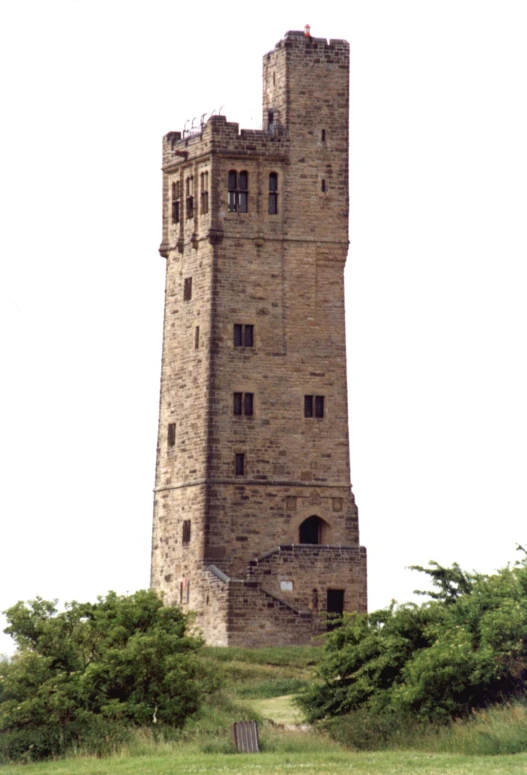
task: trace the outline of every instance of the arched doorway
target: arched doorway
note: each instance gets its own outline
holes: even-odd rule
[[[320,544],[321,542],[323,521],[319,516],[312,515],[302,522],[299,527],[299,543],[304,544]]]

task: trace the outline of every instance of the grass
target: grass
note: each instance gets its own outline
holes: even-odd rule
[[[79,758],[38,764],[0,766],[1,775],[245,775],[339,775],[343,773],[358,775],[517,775],[527,772],[527,758],[526,754],[497,757],[482,757],[414,752],[388,752],[354,753],[324,744],[308,746],[304,737],[301,751],[293,744],[288,752],[282,745],[280,750],[251,755],[241,754],[204,753],[187,744],[169,751],[159,751],[141,755],[121,755],[105,759]]]
[[[303,721],[300,711],[292,702],[292,695],[312,680],[311,668],[320,656],[321,649],[291,647],[280,649],[205,649],[203,658],[210,661],[223,672],[226,688],[216,693],[182,731],[174,734],[170,740],[155,740],[151,731],[138,730],[132,741],[111,757],[99,759],[78,753],[73,758],[39,763],[0,765],[0,775],[195,775],[338,775],[343,772],[358,775],[513,775],[527,772],[527,710],[522,704],[476,714],[469,720],[424,733],[412,731],[394,743],[395,750],[356,752],[312,729],[307,732],[284,729],[284,725],[299,724]],[[230,728],[233,721],[255,719],[259,722],[261,753],[248,755],[234,753],[230,737]]]

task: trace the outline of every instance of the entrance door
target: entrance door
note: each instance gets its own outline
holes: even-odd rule
[[[344,589],[327,589],[327,630],[329,631],[340,625],[340,618],[342,617],[344,609]]]

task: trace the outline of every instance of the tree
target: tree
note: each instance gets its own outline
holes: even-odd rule
[[[325,656],[319,668],[320,683],[313,685],[299,701],[312,721],[359,710],[375,714],[388,713],[411,716],[422,720],[441,721],[468,715],[472,710],[509,700],[524,694],[527,687],[527,567],[525,561],[491,575],[466,573],[456,564],[449,569],[432,562],[428,568],[414,567],[430,576],[436,589],[431,595],[432,599],[420,605],[409,604],[364,615],[355,615],[328,636]]]
[[[141,591],[129,596],[118,596],[113,591],[93,604],[72,602],[60,613],[55,603],[38,598],[28,604],[20,602],[7,611],[8,627],[4,630],[15,639],[19,651],[11,662],[0,669],[0,731],[16,741],[32,730],[33,737],[45,740],[43,755],[58,753],[103,726],[123,727],[156,723],[179,727],[196,711],[204,695],[216,687],[215,675],[204,671],[198,655],[202,640],[188,633],[188,619],[178,608],[165,606],[154,591]]]

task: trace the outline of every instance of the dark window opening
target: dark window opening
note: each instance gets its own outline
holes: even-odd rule
[[[240,172],[238,181],[239,189],[239,212],[244,213],[248,213],[248,173],[244,171]]]
[[[278,174],[273,172],[269,176],[269,195],[268,210],[269,214],[278,214]]]
[[[179,201],[173,201],[172,206],[172,219],[174,224],[179,224],[180,220],[180,205]]]
[[[274,111],[272,110],[268,110],[268,130],[270,134],[274,134],[274,130],[275,126],[274,121]]]
[[[190,541],[191,535],[191,520],[184,520],[182,527],[182,543],[187,545]]]
[[[339,589],[327,589],[327,629],[329,632],[342,624],[342,616],[344,612],[344,594],[345,590]]]
[[[235,453],[235,474],[238,476],[243,476],[245,472],[245,457],[244,453]]]
[[[208,204],[209,194],[208,187],[209,189],[208,178],[208,172],[203,172],[200,177],[201,185],[201,214],[208,214],[209,205]]]
[[[233,343],[235,347],[253,347],[253,332],[254,326],[251,324],[234,324],[233,335]]]
[[[304,416],[307,418],[313,418],[313,417],[322,419],[324,416],[324,396],[304,395]]]
[[[322,521],[318,516],[314,515],[303,521],[299,528],[299,543],[304,544],[321,544]]]
[[[253,393],[245,393],[244,398],[244,414],[247,416],[253,416]]]
[[[186,218],[189,219],[193,218],[194,213],[193,206],[194,182],[193,177],[191,176],[186,179]]]
[[[233,395],[233,414],[236,416],[253,416],[254,404],[254,393],[249,393],[235,392]]]
[[[169,447],[175,446],[176,436],[176,423],[169,423],[167,431],[167,442]]]
[[[191,300],[192,296],[192,279],[190,276],[189,278],[185,278],[184,283],[184,292],[183,297],[185,301],[187,301]]]
[[[324,129],[322,129],[321,134],[321,141],[324,142],[326,141],[326,130]]]
[[[199,349],[199,335],[200,333],[199,326],[196,326],[195,329],[195,338],[194,343],[195,349]]]
[[[174,224],[178,224],[180,221],[180,186],[179,182],[174,182],[176,183],[172,183],[172,220]]]
[[[245,170],[238,173],[232,169],[228,174],[228,211],[233,212],[248,213],[248,174]]]
[[[321,190],[322,192],[326,192],[326,183],[325,179],[322,179],[321,184]]]

